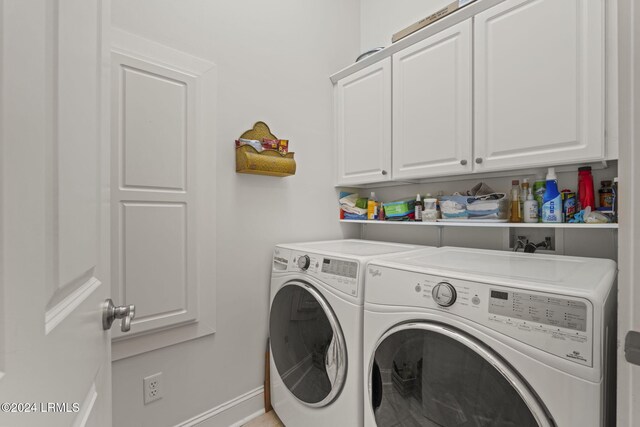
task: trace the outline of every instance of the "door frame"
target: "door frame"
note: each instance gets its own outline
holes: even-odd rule
[[[639,131],[640,115],[639,101],[640,97],[640,52],[640,9],[633,0],[618,0],[618,44],[619,48],[618,69],[619,85],[618,89],[619,125],[619,157],[618,170],[622,192],[620,200],[618,255],[619,270],[618,285],[618,319],[617,394],[617,425],[622,427],[635,425],[640,422],[640,408],[635,404],[640,398],[640,368],[625,361],[624,344],[628,330],[640,330],[640,321],[638,317],[636,305],[640,300],[636,290],[640,288],[636,283],[640,278],[640,252],[637,248],[640,229],[640,217],[636,214],[640,208],[640,171],[637,167],[640,163],[640,150],[638,146],[637,136]]]

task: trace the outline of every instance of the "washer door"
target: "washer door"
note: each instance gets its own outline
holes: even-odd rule
[[[271,307],[269,328],[272,357],[281,379],[288,389],[300,402],[313,407],[321,407],[330,404],[341,391],[346,375],[347,365],[345,341],[339,324],[331,308],[319,292],[309,284],[297,281],[286,283],[275,295]]]
[[[370,401],[378,427],[391,426],[432,426],[455,427],[461,426],[496,427],[550,427],[555,425],[530,388],[513,369],[488,347],[463,332],[440,324],[423,322],[403,324],[391,329],[379,341],[369,369]]]

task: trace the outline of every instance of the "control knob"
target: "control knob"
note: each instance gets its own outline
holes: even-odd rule
[[[303,255],[298,258],[297,263],[298,267],[302,270],[306,270],[309,268],[310,264],[310,259],[308,255]]]
[[[439,306],[444,307],[450,307],[455,303],[457,295],[455,288],[450,284],[446,282],[439,282],[432,290],[432,295],[434,300]]]

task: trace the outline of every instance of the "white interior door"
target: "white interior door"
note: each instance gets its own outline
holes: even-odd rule
[[[0,403],[0,426],[111,426],[110,335],[102,326],[102,307],[109,294],[108,123],[108,36],[110,21],[108,0],[8,0],[0,3],[1,76],[0,233]]]

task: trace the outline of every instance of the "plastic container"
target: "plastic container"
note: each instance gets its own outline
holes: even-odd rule
[[[606,180],[601,182],[601,187],[598,191],[599,195],[600,208],[606,208],[611,209],[613,206],[613,196],[612,181]]]
[[[523,221],[526,223],[538,223],[538,202],[534,199],[532,189],[528,187],[528,192],[523,208]]]
[[[575,192],[571,192],[573,191],[566,189],[561,191],[562,200],[563,206],[563,221],[568,222],[573,219],[577,211],[577,201]]]
[[[538,206],[538,222],[542,222],[542,208],[544,195],[546,187],[546,181],[541,177],[537,177],[534,183],[533,188],[533,194],[534,198],[537,202]]]
[[[590,206],[592,211],[596,211],[594,191],[593,177],[591,173],[591,166],[579,167],[578,182],[578,187],[579,209],[583,210]]]
[[[509,219],[509,198],[501,192],[501,199],[493,199],[482,196],[477,197],[456,195],[452,196],[442,196],[438,199],[441,215],[443,220],[472,220],[476,219],[489,220],[497,220],[504,221]]]
[[[558,190],[557,181],[557,177],[555,173],[555,168],[549,168],[548,173],[546,178],[544,198],[543,197],[542,218],[542,223],[562,223],[562,204],[561,195]]]
[[[436,221],[438,218],[437,199],[433,198],[425,198],[423,201],[424,206],[424,210],[422,212],[422,220],[427,222],[432,221]]]
[[[522,222],[521,213],[522,215],[520,196],[520,185],[518,180],[513,180],[512,185],[510,203],[510,216],[509,221],[514,223],[518,223]]]
[[[408,219],[414,216],[414,206],[415,200],[412,198],[409,199],[400,199],[400,200],[383,203],[383,207],[385,216],[385,219]]]
[[[414,220],[417,221],[421,221],[422,219],[423,202],[422,202],[420,194],[417,194],[414,209]]]
[[[371,192],[370,196],[367,203],[367,219],[370,220],[376,220],[378,216],[378,205],[376,197],[375,192]]]
[[[618,186],[618,177],[615,177],[613,181],[613,185],[612,189],[613,193],[613,221],[617,223],[618,221],[618,215],[619,209],[618,205],[619,201]]]
[[[524,206],[526,202],[529,192],[530,188],[531,188],[527,178],[524,178],[520,186],[520,216],[523,220],[524,222]]]

